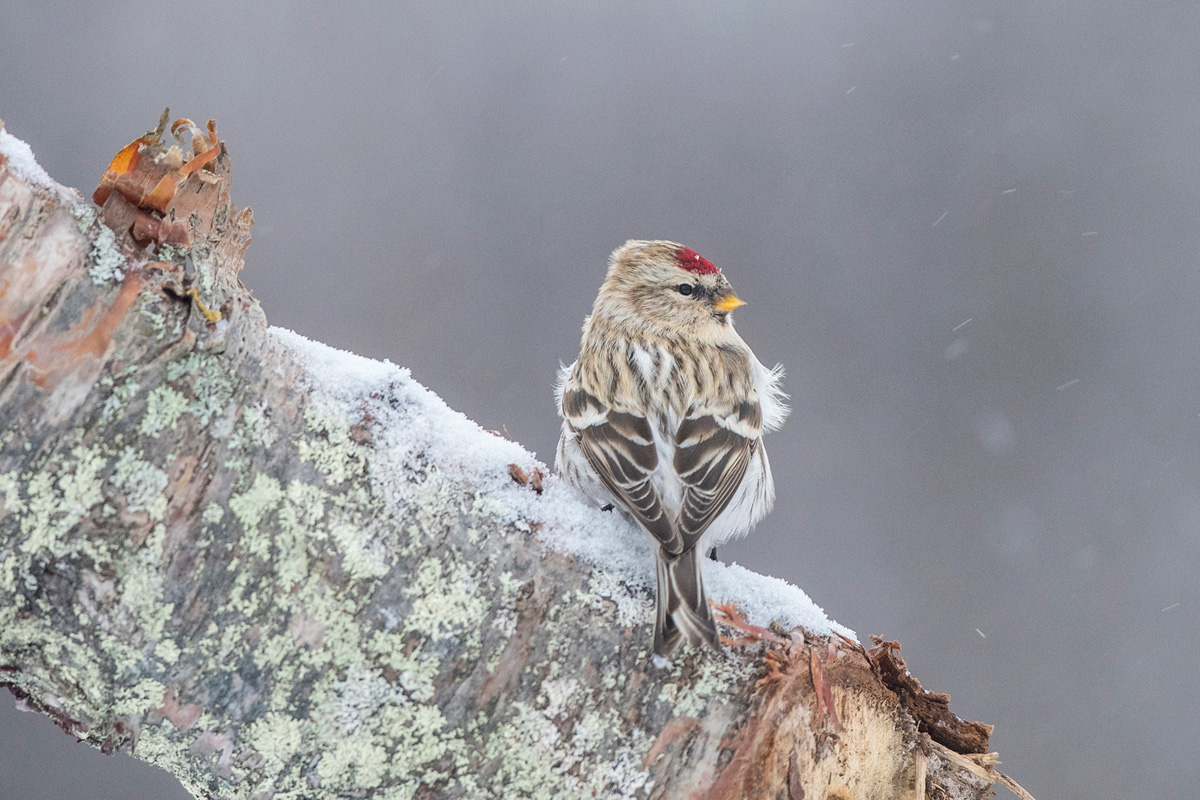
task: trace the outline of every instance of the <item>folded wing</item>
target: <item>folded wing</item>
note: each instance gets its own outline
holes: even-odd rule
[[[634,516],[667,553],[678,554],[684,549],[684,542],[653,483],[653,477],[659,463],[652,426],[643,415],[625,411],[615,411],[583,389],[567,388],[562,397],[563,414],[571,430],[576,434],[579,448],[604,485]]]
[[[745,476],[753,456],[760,443],[762,424],[761,408],[757,402],[743,402],[726,411],[713,412],[711,408],[700,410],[694,409],[681,424],[676,435],[676,446],[673,466],[685,485],[678,523],[684,549],[695,547],[701,536],[729,504]]]

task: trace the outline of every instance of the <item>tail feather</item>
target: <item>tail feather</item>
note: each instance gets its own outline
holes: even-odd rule
[[[668,657],[676,651],[682,642],[682,634],[675,622],[669,608],[669,600],[671,596],[669,566],[662,554],[657,557],[657,576],[656,613],[653,649],[657,656]]]
[[[694,548],[672,558],[659,550],[657,562],[657,587],[654,653],[667,658],[679,647],[684,637],[694,644],[706,643],[716,649],[720,649],[717,629],[703,584],[700,559]]]

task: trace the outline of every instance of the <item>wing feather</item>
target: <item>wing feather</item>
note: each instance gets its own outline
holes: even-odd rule
[[[565,417],[587,461],[604,485],[657,540],[667,555],[677,555],[695,546],[703,534],[729,505],[745,477],[760,444],[763,416],[758,402],[740,402],[721,412],[714,413],[710,407],[694,410],[677,428],[672,467],[684,485],[679,513],[667,509],[653,479],[660,466],[652,423],[639,413],[613,410],[582,388],[569,388],[563,393],[562,406]]]
[[[567,389],[563,395],[562,406],[567,423],[576,435],[579,448],[603,484],[634,516],[669,554],[681,553],[683,541],[652,480],[659,464],[652,426],[645,417],[631,412],[614,411],[582,389]],[[578,410],[574,418],[570,412]]]
[[[693,414],[684,420],[677,433],[673,466],[684,483],[684,491],[679,517],[679,529],[686,548],[694,547],[701,536],[729,504],[743,480],[760,441],[756,434],[761,430],[761,410],[756,403],[743,402],[719,418],[711,413]]]

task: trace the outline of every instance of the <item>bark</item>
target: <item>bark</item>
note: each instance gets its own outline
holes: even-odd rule
[[[539,541],[537,515],[513,522],[490,509],[487,491],[415,450],[384,482],[378,477],[387,432],[365,402],[357,415],[338,415],[315,400],[311,380],[238,278],[253,216],[230,201],[230,158],[214,131],[194,128],[192,148],[168,148],[161,126],[118,155],[95,196],[100,213],[78,195],[22,174],[0,154],[0,619],[0,682],[68,732],[108,752],[123,750],[168,769],[200,798],[486,798],[497,797],[758,798],[982,798],[999,778],[983,725],[969,742],[942,734],[965,725],[939,704],[936,721],[921,716],[928,701],[885,642],[869,653],[852,641],[751,626],[730,607],[724,615],[741,638],[722,653],[690,650],[662,669],[650,662],[648,615],[629,615],[596,590],[612,576]],[[626,586],[605,596],[648,604],[644,588]],[[402,412],[406,396],[398,389],[374,400]]]

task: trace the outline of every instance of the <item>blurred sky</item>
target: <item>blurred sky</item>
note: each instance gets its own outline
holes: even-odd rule
[[[672,2],[342,3],[8,2],[0,3],[0,116],[56,179],[90,194],[109,159],[171,106],[173,115],[215,120],[233,158],[235,202],[253,206],[257,222],[244,276],[273,322],[342,348],[399,362],[458,409],[551,459],[558,429],[550,390],[559,361],[570,362],[610,251],[629,237],[678,239],[719,264],[748,305],[737,313],[739,330],[765,363],[784,363],[794,414],[768,442],[780,494],[776,511],[750,538],[720,555],[800,584],[830,615],[860,632],[900,639],[910,666],[929,689],[952,692],[958,715],[993,723],[1004,766],[1038,798],[1194,797],[1197,783],[1200,545],[1200,225],[1200,3],[1149,0]],[[167,775],[125,759],[110,760],[0,699],[0,796],[7,800],[170,800],[187,796]]]

